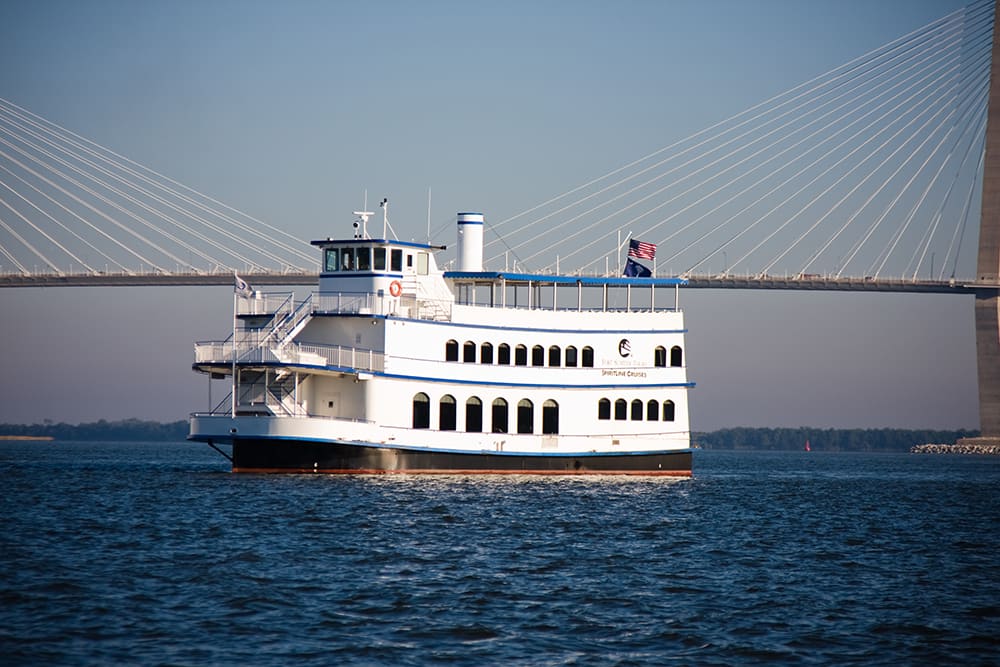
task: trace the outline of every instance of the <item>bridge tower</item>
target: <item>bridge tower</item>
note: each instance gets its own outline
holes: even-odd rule
[[[985,438],[1000,440],[1000,290],[998,286],[1000,282],[1000,16],[995,12],[994,19],[984,167],[982,200],[977,267],[977,281],[985,286],[976,290],[975,305],[975,316],[981,435]]]

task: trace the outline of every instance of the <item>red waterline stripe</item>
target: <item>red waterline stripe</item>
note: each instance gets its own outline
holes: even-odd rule
[[[474,469],[470,470],[460,469],[420,469],[398,470],[368,469],[322,469],[300,468],[239,468],[233,467],[232,473],[246,473],[269,474],[275,473],[296,474],[312,473],[321,474],[409,474],[432,475],[474,475],[478,474],[501,475],[608,475],[688,477],[692,476],[692,470],[652,471],[610,470],[565,471],[535,470]]]

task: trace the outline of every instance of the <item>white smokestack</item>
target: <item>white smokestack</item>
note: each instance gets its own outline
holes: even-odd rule
[[[457,271],[474,272],[483,271],[483,245],[484,217],[483,213],[461,212],[457,214],[457,243],[458,247],[457,266]]]

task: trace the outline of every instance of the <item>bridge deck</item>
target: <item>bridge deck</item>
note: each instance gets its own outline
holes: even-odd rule
[[[780,276],[764,276],[706,275],[688,277],[687,288],[718,289],[747,289],[917,293],[970,294],[1000,290],[1000,283],[979,282],[968,280],[943,281],[882,278],[878,279],[813,276],[794,277]],[[45,274],[26,275],[10,274],[0,275],[0,288],[26,287],[188,286],[233,285],[234,279],[231,273],[176,273],[172,274],[152,273],[133,273],[129,274]],[[317,273],[302,272],[249,274],[243,277],[254,286],[315,286],[318,280]]]

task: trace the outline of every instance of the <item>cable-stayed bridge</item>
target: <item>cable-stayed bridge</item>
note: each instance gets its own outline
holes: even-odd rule
[[[751,108],[521,212],[488,218],[487,266],[492,269],[620,276],[624,244],[632,238],[657,245],[654,274],[685,276],[693,287],[976,293],[978,307],[996,296],[1000,266],[996,258],[997,216],[991,216],[991,174],[1000,173],[990,162],[990,87],[995,15],[993,2],[976,2]],[[0,99],[0,285],[229,285],[235,270],[256,285],[314,283],[318,261],[307,242],[52,123],[11,102]]]
[[[980,1],[768,100],[529,209],[490,224],[486,253],[488,267],[619,275],[623,239],[634,238],[658,244],[655,273],[689,276],[693,286],[963,292],[973,289],[993,20],[993,3]],[[0,285],[100,285],[211,284],[228,282],[234,269],[253,277],[257,284],[312,283],[318,262],[307,242],[117,154],[4,99],[0,111]]]

